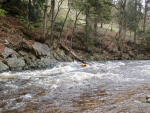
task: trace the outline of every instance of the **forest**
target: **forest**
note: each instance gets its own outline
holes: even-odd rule
[[[32,40],[38,41],[42,43],[46,43],[50,47],[52,51],[57,51],[57,47],[58,48],[64,49],[68,57],[70,54],[79,60],[82,60],[76,56],[80,56],[83,60],[92,60],[115,59],[150,59],[150,31],[149,20],[150,0],[88,0],[1,0],[1,6],[0,12],[1,18],[7,18],[8,15],[19,20],[19,26],[25,36],[27,36],[27,39]],[[60,53],[58,50],[58,54]]]

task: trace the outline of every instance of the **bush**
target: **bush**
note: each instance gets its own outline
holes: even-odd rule
[[[7,13],[8,12],[2,9],[0,9],[0,16],[5,16]]]
[[[147,29],[145,37],[146,40],[150,41],[150,29]]]
[[[137,34],[140,39],[144,39],[143,38],[149,41],[150,41],[150,29],[147,29],[145,33],[145,37],[143,37],[144,35],[142,34],[144,34],[143,30],[139,30]]]
[[[63,24],[64,21],[61,19],[57,20],[54,22],[54,31],[61,32]]]

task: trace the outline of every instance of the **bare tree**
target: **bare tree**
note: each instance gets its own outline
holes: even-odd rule
[[[70,6],[67,12],[65,19],[62,26],[61,31],[59,35],[59,45],[61,42],[61,36],[66,22],[69,14],[71,10],[71,8]],[[69,6],[69,2],[71,1],[68,0],[68,6]]]
[[[53,39],[53,33],[54,23],[54,19],[55,7],[55,0],[51,0],[51,33],[50,40],[52,45]]]
[[[134,8],[135,12],[135,17],[134,22],[136,25],[137,17],[137,0],[135,0],[135,10]],[[135,26],[134,31],[134,42],[136,45],[137,35],[137,28]]]
[[[120,8],[119,15],[119,30],[117,40],[117,45],[118,49],[120,52],[119,58],[122,59],[123,50],[123,46],[122,48],[124,41],[123,43],[124,39],[126,30],[124,30],[125,25],[126,27],[125,22],[125,12],[126,4],[127,0],[121,0],[119,4],[119,10]]]
[[[54,21],[53,19],[54,23],[61,9],[61,6],[64,0],[59,0],[58,3],[57,7],[58,5],[56,13],[54,17]],[[46,35],[48,34],[50,29],[51,29],[52,25],[51,27],[51,24],[47,30]]]
[[[144,13],[143,26],[143,41],[146,36],[145,34],[146,30],[146,26],[147,18],[148,8],[148,4],[150,1],[149,0],[145,0],[145,7],[144,5],[145,9],[144,7]]]
[[[86,40],[87,44],[90,37],[89,29],[90,27],[90,16],[89,12],[90,14],[90,9],[88,4],[87,4],[86,9],[85,16],[86,14]],[[90,3],[89,2],[89,0],[87,0],[87,3]]]
[[[46,34],[47,22],[47,17],[48,13],[49,1],[51,0],[46,0],[46,2],[44,12],[44,16],[43,29],[43,39],[45,39]]]

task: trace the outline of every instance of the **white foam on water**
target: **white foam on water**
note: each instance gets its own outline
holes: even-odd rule
[[[74,68],[70,66],[65,66],[63,67],[54,68],[49,72],[55,73],[59,73],[60,72],[64,73],[69,72],[74,70]]]
[[[32,95],[31,94],[27,94],[22,97],[26,99],[32,98]]]
[[[6,84],[5,85],[5,86],[13,89],[18,89],[20,87],[16,85],[15,85],[12,83],[8,83]]]
[[[53,84],[51,87],[51,89],[56,89],[58,86],[59,85]]]
[[[14,77],[21,79],[30,79],[34,77],[40,77],[38,78],[42,77],[41,78],[45,76],[48,76],[52,74],[63,73],[67,73],[76,69],[76,68],[69,66],[69,64],[68,64],[64,66],[62,66],[60,65],[51,69],[39,70],[28,71],[16,72],[17,73],[5,72],[0,74],[0,82],[1,80],[7,78],[5,79],[10,78],[16,78]]]
[[[94,77],[97,79],[107,79],[112,80],[116,82],[140,81],[144,81],[144,79],[140,78],[135,78],[133,75],[131,78],[126,76],[119,72],[120,66],[124,66],[126,64],[122,62],[113,62],[109,61],[105,63],[93,63],[93,64],[86,67],[81,67],[81,63],[76,62],[68,63],[61,63],[55,67],[50,69],[40,70],[30,71],[26,71],[14,73],[8,72],[0,74],[0,78],[4,76],[12,77],[21,79],[25,80],[28,79],[31,81],[26,85],[35,85],[52,89],[56,89],[63,84],[63,85],[67,84],[71,86],[73,86],[77,84],[82,84],[89,81],[89,80],[94,82],[93,77]],[[97,70],[101,69],[107,71],[96,73],[98,74],[94,74],[86,72],[86,70],[90,70],[91,68],[91,72]],[[145,68],[145,69],[148,73],[150,68],[149,65],[145,65],[144,67],[136,66],[138,67],[134,68],[135,70],[141,68]],[[15,88],[19,87],[14,85],[10,83],[5,85],[14,88]],[[56,76],[50,76],[54,74],[56,74]]]
[[[147,72],[145,71],[150,72],[150,65],[143,65],[145,66],[141,65],[143,66],[137,66],[133,69],[136,70],[140,70],[145,72]]]
[[[99,63],[95,63],[89,66],[90,67],[95,69],[99,69],[101,67],[105,67],[105,64]]]
[[[94,77],[97,77],[101,79],[108,79],[112,80],[116,82],[124,82],[137,81],[143,81],[146,79],[137,78],[131,77],[133,78],[127,78],[122,74],[106,73],[101,74],[103,73],[99,73]]]
[[[1,73],[0,76],[0,81],[3,81],[5,79],[14,79],[15,77],[15,75],[8,72],[3,72],[5,73]]]
[[[69,78],[71,80],[79,81],[86,80],[94,76],[94,74],[83,72],[74,72],[74,74],[73,72]]]
[[[46,87],[50,89],[57,89],[59,87],[63,86],[67,87],[79,85],[79,84],[82,85],[83,85],[84,82],[89,82],[87,81],[95,75],[93,74],[92,74],[84,72],[68,72],[70,73],[65,73],[57,77],[57,76],[52,78],[50,77],[45,78],[41,80],[36,81],[38,82],[35,81],[36,85],[39,86]]]
[[[118,67],[120,66],[124,66],[126,64],[123,62],[116,62],[108,61],[107,63],[106,61],[106,65]]]

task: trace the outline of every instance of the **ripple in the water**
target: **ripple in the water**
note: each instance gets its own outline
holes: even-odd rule
[[[109,61],[105,62],[89,62],[90,65],[86,67],[81,67],[81,64],[77,62],[68,63],[60,63],[55,67],[51,69],[17,72],[6,72],[0,74],[0,112],[3,113],[77,113],[126,113],[150,113],[150,104],[146,102],[146,96],[150,94],[150,61]]]

